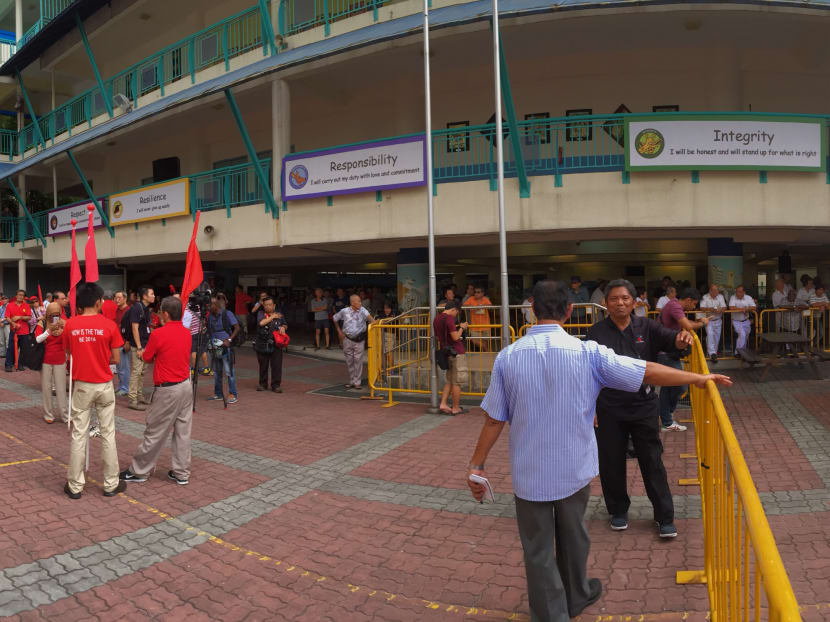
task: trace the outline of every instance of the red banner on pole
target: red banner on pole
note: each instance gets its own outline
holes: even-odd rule
[[[181,293],[182,302],[186,304],[190,293],[199,287],[204,279],[203,270],[197,245],[196,240],[199,224],[200,212],[197,211],[191,238],[187,251],[186,268]]]
[[[71,312],[73,316],[76,314],[76,286],[81,280],[81,271],[77,254],[76,247],[75,225],[78,223],[74,219],[71,221],[72,227],[70,277],[70,281],[69,296]]]
[[[93,213],[96,207],[91,204],[87,206],[88,212],[88,235],[85,250],[85,278],[86,282],[96,282],[99,278],[97,255],[94,233]]]

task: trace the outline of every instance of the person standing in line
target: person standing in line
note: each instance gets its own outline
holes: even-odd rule
[[[6,318],[6,313],[8,302],[8,298],[0,291],[0,355],[5,359],[8,344],[9,342],[9,322]]]
[[[737,336],[735,349],[738,351],[746,348],[748,339],[751,332],[752,326],[749,313],[754,313],[756,306],[754,300],[746,293],[743,285],[738,285],[734,295],[732,295],[729,301],[729,309],[733,311],[732,316],[732,324]]]
[[[522,313],[525,325],[533,325],[535,322],[535,317],[533,313],[532,306],[533,298],[532,291],[528,290],[525,293],[525,297],[521,304],[522,304]]]
[[[650,306],[645,288],[640,287],[637,291],[637,296],[635,300],[634,315],[641,317],[648,317],[648,313]]]
[[[363,365],[362,359],[367,335],[367,324],[376,321],[366,308],[362,306],[362,301],[360,295],[351,295],[350,300],[350,306],[337,313],[333,319],[338,329],[338,334],[344,343],[343,347],[349,379],[346,388],[361,389]],[[342,322],[342,328],[338,322]]]
[[[95,282],[79,284],[77,291],[77,314],[67,321],[62,335],[63,345],[71,358],[73,389],[70,399],[71,419],[71,444],[66,486],[63,492],[72,499],[80,499],[85,483],[84,467],[89,431],[91,408],[96,408],[100,429],[104,496],[113,497],[126,489],[126,483],[118,479],[119,468],[115,435],[115,398],[109,361],[118,363],[123,342],[118,327],[100,314],[103,298],[103,289]]]
[[[628,439],[631,437],[646,491],[653,508],[654,516],[660,538],[672,538],[678,536],[674,522],[674,506],[665,468],[662,459],[663,448],[660,437],[659,403],[654,387],[643,383],[636,392],[621,391],[611,388],[603,388],[596,402],[597,425],[595,429],[598,448],[600,479],[606,507],[611,517],[610,526],[613,531],[627,530],[630,499],[627,492],[626,457]],[[655,362],[660,351],[671,352],[684,350],[694,342],[690,332],[668,330],[655,320],[633,315],[636,291],[629,281],[620,279],[609,282],[606,291],[609,316],[591,327],[587,333],[587,339],[609,348],[619,355]]]
[[[53,302],[47,306],[45,316],[35,329],[35,338],[38,343],[45,343],[45,349],[43,363],[41,369],[41,392],[44,414],[44,420],[48,425],[55,422],[52,386],[55,386],[55,396],[57,403],[57,412],[60,420],[65,423],[68,421],[68,412],[66,386],[66,356],[62,338],[65,322],[60,316],[61,308],[58,303]]]
[[[115,322],[118,306],[114,299],[114,296],[111,297],[105,296],[104,303],[103,303],[101,312],[103,316]]]
[[[283,359],[283,348],[275,342],[274,333],[286,334],[287,325],[282,314],[276,311],[275,302],[271,296],[266,296],[263,300],[262,318],[258,318],[257,331],[254,341],[254,349],[256,353],[259,367],[259,383],[256,391],[265,391],[269,389],[269,366],[271,374],[270,390],[276,393],[282,393],[281,383]]]
[[[799,307],[805,308],[809,307],[809,298],[814,292],[814,278],[804,273],[800,279],[802,286],[797,292],[796,301],[796,306]]]
[[[6,311],[6,319],[9,321],[10,331],[5,362],[5,372],[12,372],[15,364],[15,350],[20,351],[26,344],[29,338],[30,332],[29,322],[32,312],[30,306],[25,300],[25,291],[21,289],[16,292],[15,300],[7,304]],[[17,367],[18,371],[23,371],[24,367],[21,359],[19,359]]]
[[[462,299],[462,306],[467,304],[468,300],[474,296],[475,290],[475,285],[469,282],[466,287],[465,294]]]
[[[190,359],[191,339],[189,331],[182,323],[183,307],[180,297],[168,296],[163,299],[160,307],[162,326],[152,333],[142,356],[147,364],[153,364],[154,393],[147,417],[143,440],[134,455],[130,466],[119,473],[119,479],[128,482],[144,482],[152,474],[161,451],[172,430],[171,448],[172,470],[168,471],[168,479],[179,485],[187,485],[189,481],[191,461],[191,434],[193,403],[193,393],[190,378]]]
[[[825,327],[827,323],[827,314],[830,309],[830,300],[826,294],[826,289],[822,282],[816,281],[813,293],[810,297],[809,301],[812,325],[813,325],[811,338],[813,341],[813,345],[822,348],[826,347],[825,341]]]
[[[235,316],[227,310],[225,301],[217,295],[211,298],[211,306],[208,318],[208,340],[213,351],[214,395],[208,398],[208,401],[223,400],[223,374],[228,377],[228,386],[229,396],[227,400],[228,404],[238,403],[238,395],[235,372],[235,362],[232,344],[239,332],[240,328]]]
[[[454,287],[452,284],[444,289],[444,297],[438,302],[437,306],[441,307],[445,306],[448,301],[456,299]]]
[[[468,479],[472,473],[486,478],[485,463],[490,451],[509,420],[511,475],[514,491],[517,523],[524,553],[531,619],[546,622],[567,622],[599,599],[602,589],[600,580],[586,577],[590,540],[583,519],[590,496],[590,482],[598,473],[597,445],[593,426],[597,396],[604,387],[635,393],[643,386],[691,383],[703,387],[709,379],[728,386],[731,382],[726,376],[694,374],[619,355],[606,347],[568,335],[562,326],[574,308],[568,301],[568,288],[561,282],[541,281],[533,288],[534,310],[538,323],[523,337],[500,352],[494,364],[491,381],[481,407],[486,414],[467,475],[467,483],[476,501],[483,498],[485,487]]]
[[[606,288],[609,281],[606,279],[600,279],[590,298],[590,303],[595,304],[602,306],[605,306],[606,292]]]
[[[338,325],[334,318],[337,313],[349,306],[349,298],[345,293],[343,288],[338,287],[335,293],[335,297],[332,304],[331,317],[331,325],[334,331],[338,332],[339,343],[339,347],[343,349],[343,343],[342,338],[337,330]],[[339,325],[342,329],[342,320]]]
[[[119,361],[116,372],[117,383],[116,392],[116,396],[122,397],[129,395],[129,385],[131,374],[130,353],[128,337],[129,333],[125,333],[122,323],[130,308],[127,303],[127,297],[124,291],[116,291],[113,297],[113,300],[116,306],[114,322],[121,329],[121,333],[124,343],[122,347]]]
[[[329,312],[330,307],[329,302],[323,295],[323,290],[317,287],[314,292],[314,296],[310,304],[311,311],[314,315],[315,329],[315,351],[320,349],[321,332],[325,337],[326,349],[330,349]]]
[[[695,331],[708,324],[709,319],[705,317],[700,320],[690,320],[686,315],[686,311],[693,311],[696,307],[699,294],[695,288],[686,288],[679,299],[671,297],[661,311],[660,320],[661,324],[670,330],[675,331],[685,330],[689,332]],[[674,421],[674,413],[683,391],[683,386],[663,386],[659,395],[660,415],[663,431],[686,431],[687,427]],[[681,359],[682,353],[678,351],[661,352],[658,358],[658,362],[664,365],[679,370],[683,369]]]
[[[677,293],[677,288],[671,284],[666,287],[665,294],[658,299],[656,303],[655,308],[657,311],[661,311],[670,300],[676,299]]]
[[[248,304],[253,302],[253,298],[249,295],[245,293],[243,287],[240,285],[236,285],[235,290],[234,310],[236,318],[242,334],[242,342],[246,341],[246,335],[248,331]]]
[[[705,310],[705,315],[709,320],[706,329],[706,335],[707,353],[712,364],[717,364],[717,353],[722,331],[722,327],[723,313],[726,309],[726,302],[717,285],[713,283],[710,285],[708,293],[703,296],[700,305],[701,310]]]
[[[451,349],[453,354],[448,356],[448,368],[446,372],[446,382],[443,388],[439,408],[442,413],[454,415],[464,413],[460,403],[462,386],[468,382],[468,368],[466,360],[466,352],[462,338],[463,333],[468,327],[467,322],[456,324],[461,304],[456,300],[449,300],[441,313],[437,314],[433,322],[433,333],[437,339],[439,348],[446,349]],[[451,409],[448,403],[451,397],[452,403]]]
[[[131,368],[128,395],[128,408],[143,412],[151,401],[144,396],[144,374],[146,366],[143,359],[143,350],[149,340],[151,329],[150,307],[155,301],[154,289],[148,287],[141,287],[139,291],[140,300],[129,308],[128,319],[130,330],[128,335],[131,355]]]
[[[472,343],[476,345],[479,351],[490,351],[491,347],[490,341],[491,331],[487,326],[491,323],[490,311],[482,307],[492,306],[492,303],[485,294],[484,288],[477,285],[474,289],[474,295],[463,304],[468,307],[467,312],[470,327],[469,332],[469,337]]]

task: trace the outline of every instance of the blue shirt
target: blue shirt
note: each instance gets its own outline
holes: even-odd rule
[[[597,397],[602,388],[608,387],[631,392],[639,390],[644,378],[646,361],[616,355],[611,349],[591,341],[582,341],[569,335],[558,324],[533,325],[526,335],[500,352],[495,362],[489,387],[481,406],[492,419],[509,422],[511,474],[515,495],[527,501],[551,501],[566,498],[585,487],[598,473],[598,457],[593,422]]]
[[[211,338],[216,338],[224,340],[230,338],[230,333],[224,329],[225,323],[232,332],[234,326],[238,324],[237,318],[233,314],[226,310],[222,310],[219,315],[215,315],[211,314],[208,319],[209,325],[209,329]],[[223,313],[227,319],[223,324],[222,315]]]

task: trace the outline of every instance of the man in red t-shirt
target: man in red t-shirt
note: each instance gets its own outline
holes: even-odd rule
[[[119,474],[121,481],[144,482],[154,470],[159,455],[172,429],[173,433],[171,444],[172,456],[172,469],[168,473],[168,478],[181,486],[189,483],[191,455],[191,434],[193,397],[190,375],[191,333],[182,323],[183,308],[181,300],[173,295],[162,299],[161,308],[163,326],[153,331],[142,355],[146,363],[154,363],[153,376],[155,389],[147,417],[143,441],[135,453],[130,466]]]
[[[72,436],[66,486],[63,491],[72,499],[80,499],[85,482],[84,467],[91,408],[96,407],[100,428],[105,497],[112,497],[126,489],[126,483],[118,480],[119,469],[115,435],[115,399],[110,361],[118,363],[123,342],[120,331],[114,322],[100,315],[103,298],[103,289],[95,283],[83,283],[78,287],[76,300],[77,308],[80,312],[67,321],[62,336],[65,349],[71,357],[72,378],[74,385],[70,395],[71,425]]]
[[[246,338],[245,335],[248,329],[247,325],[248,313],[248,309],[247,305],[253,301],[253,298],[245,293],[241,285],[237,285],[235,289],[235,296],[234,309],[239,325],[243,342]]]
[[[45,316],[37,325],[35,329],[35,338],[38,343],[45,343],[44,357],[41,369],[41,386],[44,416],[44,420],[49,424],[54,423],[55,419],[53,411],[53,396],[52,387],[55,386],[54,394],[57,401],[59,419],[66,424],[68,420],[68,413],[66,389],[66,376],[65,369],[66,355],[62,335],[65,323],[61,316],[62,307],[56,302],[47,304]]]
[[[5,361],[5,371],[9,372],[13,371],[15,359],[15,348],[18,352],[17,356],[18,362],[18,371],[23,371],[23,363],[19,356],[20,349],[24,347],[29,339],[30,331],[29,320],[31,319],[32,313],[30,305],[25,302],[25,291],[21,289],[16,292],[16,296],[14,301],[8,303],[5,317],[10,321],[10,329],[9,346]]]
[[[433,322],[433,332],[442,351],[451,350],[453,354],[447,353],[446,382],[442,392],[442,397],[439,409],[446,414],[459,414],[463,412],[460,403],[462,385],[468,383],[468,370],[465,347],[461,338],[464,331],[469,325],[465,322],[457,325],[456,321],[462,304],[456,299],[446,301],[444,311],[437,315]],[[453,408],[449,407],[448,400],[451,396]]]
[[[102,315],[107,318],[115,322],[116,318],[117,308],[117,304],[110,298],[106,298],[103,302],[101,310]]]

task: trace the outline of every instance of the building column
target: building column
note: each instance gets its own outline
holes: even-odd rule
[[[26,259],[21,257],[18,261],[18,289],[26,290]]]
[[[734,242],[732,238],[711,238],[707,240],[709,285],[715,284],[729,295],[733,293],[736,287],[743,283],[744,261],[742,244]]]
[[[272,189],[274,197],[278,204],[282,206],[282,158],[291,152],[291,123],[290,92],[288,84],[284,80],[276,79],[272,83]],[[278,226],[278,236],[281,247],[283,243],[283,226]]]
[[[22,0],[15,0],[15,40],[19,41],[23,34],[23,17]],[[22,129],[23,123],[22,105],[17,111],[17,128],[18,132]],[[16,89],[17,101],[22,103],[22,93],[18,84]]]

